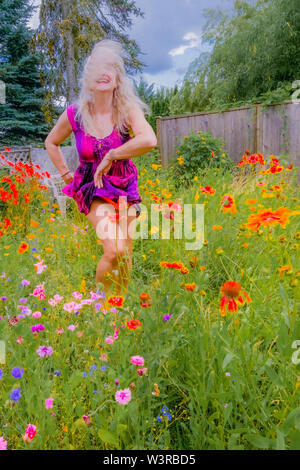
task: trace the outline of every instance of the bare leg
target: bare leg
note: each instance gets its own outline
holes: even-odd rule
[[[119,295],[126,292],[129,279],[129,272],[132,267],[132,239],[129,232],[129,228],[135,223],[136,216],[134,210],[132,215],[128,215],[128,210],[123,213],[127,216],[127,226],[121,227],[118,221],[110,222],[108,215],[116,214],[113,206],[99,198],[95,198],[92,202],[90,211],[87,217],[93,226],[102,242],[104,253],[98,264],[96,271],[96,283],[102,282],[107,296],[111,293]],[[105,204],[105,208],[103,206],[99,209],[101,204]]]

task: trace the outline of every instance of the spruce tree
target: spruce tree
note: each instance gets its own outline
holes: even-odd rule
[[[32,7],[30,0],[2,0],[0,4],[0,79],[5,83],[5,102],[0,105],[0,146],[13,146],[25,145],[42,146],[49,129],[42,111],[42,105],[44,98],[44,91],[41,86],[38,67],[39,57],[29,49],[29,44],[34,31],[27,24],[36,7]]]

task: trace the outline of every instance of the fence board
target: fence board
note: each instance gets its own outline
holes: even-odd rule
[[[224,140],[226,149],[233,160],[238,163],[247,148],[251,153],[258,152],[262,153],[265,158],[273,154],[277,156],[284,153],[290,156],[292,162],[298,166],[300,159],[300,102],[286,101],[278,104],[274,104],[263,110],[261,104],[229,109],[223,112],[213,111],[164,117],[157,117],[157,136],[161,162],[164,167],[176,153],[176,146],[180,144],[182,138],[191,132],[201,130],[205,132],[210,131],[214,137],[218,137]]]

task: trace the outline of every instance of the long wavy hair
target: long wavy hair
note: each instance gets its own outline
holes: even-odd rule
[[[75,103],[77,105],[76,118],[83,127],[86,134],[99,138],[91,113],[91,105],[94,101],[94,97],[92,89],[92,81],[99,77],[99,71],[104,63],[114,67],[116,71],[116,87],[113,92],[113,106],[112,117],[114,124],[120,134],[132,134],[132,129],[127,121],[128,113],[131,108],[138,107],[144,112],[149,113],[150,109],[148,105],[141,100],[137,93],[133,80],[126,75],[123,59],[127,53],[119,42],[108,39],[104,39],[95,44],[90,55],[86,60],[80,81],[80,91],[79,96]]]

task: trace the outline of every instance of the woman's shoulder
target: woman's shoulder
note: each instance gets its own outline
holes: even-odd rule
[[[75,102],[74,102],[67,107],[66,112],[67,110],[67,115],[69,119],[73,131],[76,131],[81,127],[80,124],[78,109],[78,104]]]

